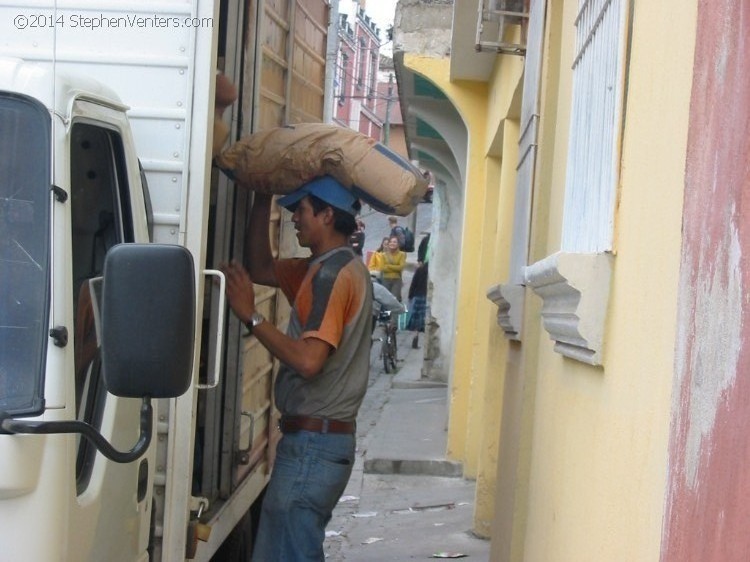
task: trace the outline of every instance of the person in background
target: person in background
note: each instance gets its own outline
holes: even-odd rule
[[[403,227],[398,224],[398,218],[395,216],[389,216],[388,221],[391,229],[390,234],[390,238],[395,236],[398,240],[399,248],[403,248],[405,244],[406,240],[406,235]]]
[[[371,345],[372,287],[367,269],[348,244],[349,237],[356,228],[355,218],[361,205],[351,192],[333,178],[326,176],[314,180],[278,200],[278,204],[290,210],[300,245],[312,250],[309,258],[273,259],[269,238],[269,222],[272,198],[269,194],[255,193],[246,238],[248,270],[236,262],[220,266],[227,279],[226,293],[232,310],[264,347],[281,362],[274,386],[275,404],[281,414],[279,425],[282,434],[262,506],[253,559],[259,562],[322,561],[325,528],[348,481],[354,464],[356,417],[367,388]],[[293,306],[286,335],[256,310],[253,282],[281,289]]]
[[[384,254],[387,250],[388,244],[390,237],[384,237],[380,246],[372,255],[368,264],[368,268],[371,274],[375,274],[379,279],[382,278],[382,265],[384,258]]]
[[[407,321],[406,329],[412,331],[416,332],[412,341],[412,348],[418,349],[419,332],[424,332],[427,312],[427,295],[429,275],[430,241],[432,234],[428,233],[422,239],[418,247],[417,254],[418,265],[411,282],[408,293],[409,315]]]
[[[412,278],[408,293],[408,299],[409,313],[406,325],[407,330],[416,332],[412,341],[412,348],[418,349],[419,332],[424,332],[427,309],[427,297],[429,269],[429,262],[419,264]]]
[[[361,219],[357,219],[357,229],[350,237],[349,242],[351,246],[357,255],[363,256],[363,250],[365,242],[365,223]]]
[[[380,312],[388,311],[392,313],[391,319],[394,321],[398,313],[403,313],[405,309],[404,305],[396,299],[397,298],[381,284],[376,276],[372,274],[373,292],[373,315],[372,328],[374,332]]]
[[[382,253],[382,262],[379,269],[382,272],[381,283],[402,303],[402,293],[403,283],[402,276],[403,270],[406,264],[406,253],[399,249],[399,239],[395,236],[391,236],[388,242],[387,250]]]
[[[429,256],[431,233],[428,232],[422,239],[419,244],[417,251],[417,259],[418,265],[429,262]]]

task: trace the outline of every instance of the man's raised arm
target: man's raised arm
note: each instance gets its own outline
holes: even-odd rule
[[[245,234],[245,266],[254,282],[260,284],[270,286],[278,286],[273,263],[273,257],[271,251],[269,232],[269,222],[272,199],[272,195],[255,192],[254,196],[253,205],[250,215],[250,221]]]

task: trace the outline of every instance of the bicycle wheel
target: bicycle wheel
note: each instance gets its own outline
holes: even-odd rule
[[[388,345],[388,359],[390,363],[391,369],[394,373],[396,369],[397,353],[396,335],[394,331],[389,332],[387,341]]]
[[[384,370],[386,374],[390,374],[391,370],[391,361],[389,356],[390,352],[390,346],[389,342],[390,336],[386,331],[386,333],[382,340],[381,347],[381,355],[383,362]]]

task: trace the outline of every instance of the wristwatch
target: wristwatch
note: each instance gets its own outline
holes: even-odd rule
[[[252,333],[254,328],[266,320],[263,315],[256,311],[252,314],[250,318],[245,324],[250,333]]]

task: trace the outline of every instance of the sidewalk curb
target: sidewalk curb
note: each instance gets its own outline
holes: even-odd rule
[[[364,460],[364,474],[380,474],[413,475],[447,477],[463,477],[463,467],[461,463],[439,459],[413,459],[415,460],[374,458]]]
[[[394,380],[392,382],[391,388],[396,389],[417,389],[440,388],[446,388],[448,384],[439,381],[419,380],[406,380],[402,381]]]

